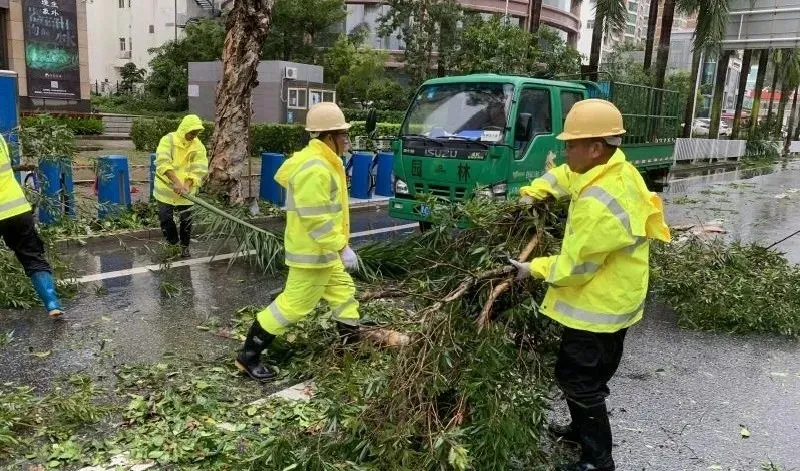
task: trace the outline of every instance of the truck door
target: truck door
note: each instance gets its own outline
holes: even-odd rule
[[[575,90],[562,90],[559,92],[560,104],[560,109],[561,113],[559,127],[559,133],[563,131],[563,125],[567,115],[575,103],[584,99],[584,92]],[[565,147],[564,143],[562,141],[558,141],[557,146],[558,148],[556,161],[556,165],[560,165],[566,162]]]
[[[527,184],[533,179],[542,174],[548,156],[555,157],[556,144],[554,131],[553,98],[550,88],[530,86],[523,88],[520,92],[516,113],[514,117],[514,137],[515,159],[512,165],[512,174],[509,180],[509,195],[517,194],[520,187]]]

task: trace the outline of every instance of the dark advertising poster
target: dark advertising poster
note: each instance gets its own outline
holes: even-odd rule
[[[28,96],[32,98],[47,98],[80,99],[80,74],[76,0],[23,0],[25,52],[27,71]]]

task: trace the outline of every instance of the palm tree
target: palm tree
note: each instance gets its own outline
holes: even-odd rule
[[[750,71],[753,50],[749,49],[744,51],[744,55],[742,59],[742,68],[740,73],[735,105],[735,110],[733,120],[733,125],[731,135],[731,139],[738,139],[741,122],[740,116],[742,111],[747,79]]]
[[[654,44],[655,32],[657,25],[657,21],[659,5],[659,0],[650,0],[647,35],[646,38],[644,62],[643,68],[645,72],[649,72],[651,66]]]
[[[775,94],[778,84],[781,73],[780,67],[782,63],[783,51],[778,49],[773,55],[773,71],[772,86],[770,90],[770,99],[768,107],[767,116],[767,123],[771,120],[773,109]]]
[[[755,128],[758,124],[758,120],[760,112],[761,98],[762,93],[769,61],[770,49],[765,49],[760,51],[758,69],[754,91],[754,98],[751,113],[750,129]]]
[[[693,119],[693,113],[696,96],[694,87],[700,70],[701,54],[714,54],[717,50],[727,27],[729,7],[728,0],[682,0],[681,9],[688,13],[697,13],[697,23],[693,40],[693,56],[691,78],[692,89],[687,99],[684,117],[684,124],[683,137],[690,137]]]
[[[627,8],[624,0],[595,0],[595,16],[591,47],[589,67],[591,73],[596,74],[599,69],[600,54],[602,47],[604,36],[608,34],[620,32],[624,30],[626,23]]]
[[[800,89],[796,87],[794,91],[794,95],[791,107],[791,111],[789,121],[787,127],[787,133],[784,144],[783,154],[786,155],[790,152],[789,151],[794,132],[795,123],[797,120],[797,100]]]
[[[717,68],[715,78],[715,92],[712,101],[710,120],[709,138],[716,139],[718,135],[722,109],[722,103],[729,62],[733,52],[729,50],[720,53],[717,62]]]
[[[661,33],[656,61],[654,77],[654,84],[655,88],[663,88],[665,81],[670,49],[671,32],[676,6],[676,0],[665,0],[662,15]]]
[[[794,49],[789,51],[784,56],[782,64],[782,77],[781,98],[778,109],[777,121],[778,125],[778,132],[781,129],[785,115],[785,112],[791,92],[800,85],[800,51]],[[788,133],[791,134],[791,128]]]
[[[542,4],[542,0],[530,0],[530,14],[528,20],[529,21],[528,28],[529,33],[536,33],[538,30],[540,25],[540,21]]]

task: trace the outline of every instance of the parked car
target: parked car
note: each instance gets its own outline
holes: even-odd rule
[[[693,125],[693,136],[702,137],[706,137],[709,135],[710,127],[710,118],[695,118]],[[718,136],[723,137],[730,137],[732,133],[732,129],[725,122],[721,120],[719,125]]]

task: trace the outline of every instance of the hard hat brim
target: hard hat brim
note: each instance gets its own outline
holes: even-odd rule
[[[307,127],[306,126],[305,131],[310,132],[318,132],[316,133],[333,131],[348,130],[353,126],[349,123],[343,123],[345,124],[335,127],[322,129],[320,128],[315,128]]]
[[[625,129],[621,129],[619,132],[607,133],[601,133],[589,135],[587,134],[576,134],[565,132],[563,132],[556,136],[556,139],[562,141],[566,141],[584,139],[598,138],[611,137],[621,136],[626,133]]]

